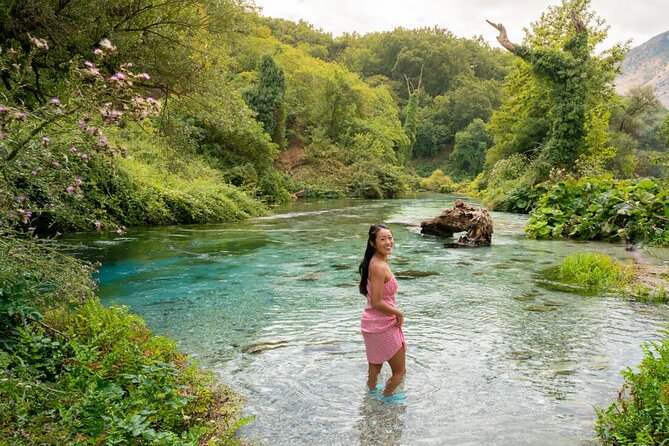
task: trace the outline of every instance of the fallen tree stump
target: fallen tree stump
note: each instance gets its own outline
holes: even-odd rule
[[[457,247],[469,247],[490,246],[493,232],[493,225],[491,216],[485,208],[479,208],[466,205],[462,200],[456,200],[454,208],[445,210],[439,215],[430,220],[421,222],[421,233],[446,237],[453,237],[454,233],[466,231],[466,235],[460,236],[458,240],[450,245]]]

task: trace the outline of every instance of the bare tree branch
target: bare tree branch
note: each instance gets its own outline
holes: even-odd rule
[[[503,24],[499,23],[495,23],[488,20],[486,20],[489,24],[499,31],[499,35],[497,37],[498,42],[505,48],[509,51],[515,54],[516,52],[516,45],[509,40],[507,32]]]

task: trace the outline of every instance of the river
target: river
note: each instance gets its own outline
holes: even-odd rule
[[[573,251],[599,251],[624,259],[628,254],[617,244],[529,240],[522,231],[528,216],[492,212],[494,223],[493,245],[489,248],[446,249],[440,239],[420,234],[418,223],[453,205],[453,196],[429,195],[420,198],[382,201],[352,200],[305,201],[276,209],[276,215],[227,224],[130,229],[126,235],[84,234],[66,239],[86,258],[101,261],[99,294],[105,305],[122,304],[144,317],[153,331],[171,337],[185,351],[245,397],[245,414],[256,418],[238,431],[242,438],[264,445],[595,445],[595,411],[613,402],[623,381],[619,371],[641,362],[641,343],[658,339],[669,314],[667,305],[647,305],[609,294],[584,296],[545,286],[538,272],[556,264]],[[403,388],[409,397],[401,403],[387,404],[365,394],[366,359],[358,322],[366,299],[357,293],[357,267],[363,253],[369,225],[380,221],[390,225],[397,243],[389,262],[394,274],[409,270],[437,273],[426,277],[400,280],[397,302],[406,314],[407,376]],[[390,376],[387,364],[381,376]]]

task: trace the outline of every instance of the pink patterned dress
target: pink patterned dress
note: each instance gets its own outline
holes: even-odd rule
[[[390,359],[402,348],[406,349],[405,339],[401,327],[396,326],[396,316],[385,314],[376,310],[371,307],[371,283],[368,279],[367,284],[367,304],[363,312],[361,320],[361,329],[365,344],[367,360],[372,364],[382,364]],[[383,297],[383,301],[393,307],[396,307],[396,299],[395,295],[398,288],[397,281],[394,276],[389,281],[384,283]]]

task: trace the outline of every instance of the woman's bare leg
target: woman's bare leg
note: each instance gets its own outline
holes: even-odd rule
[[[402,381],[406,373],[405,364],[405,354],[404,343],[393,357],[388,362],[392,371],[392,376],[387,381],[383,393],[384,396],[391,396],[393,392],[399,385]]]
[[[381,371],[383,364],[376,364],[368,363],[368,378],[367,383],[369,390],[375,390],[377,384],[377,380],[378,376]]]

